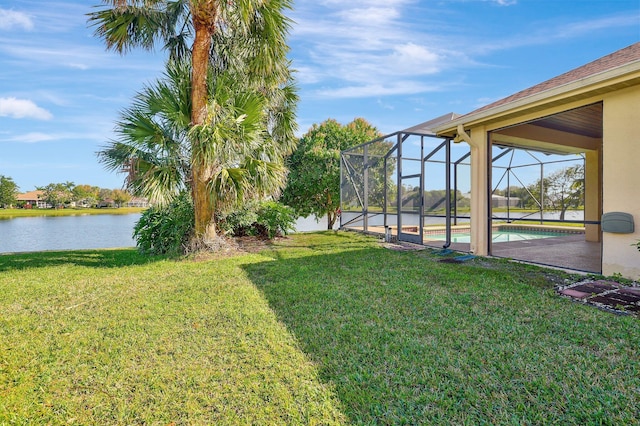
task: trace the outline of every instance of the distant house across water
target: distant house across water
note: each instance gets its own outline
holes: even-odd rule
[[[18,203],[24,203],[24,208],[51,208],[51,205],[47,203],[43,200],[41,200],[42,194],[43,196],[43,191],[37,190],[21,193],[23,194],[18,194],[17,199]]]
[[[127,207],[138,207],[145,208],[149,207],[149,203],[147,199],[142,198],[138,197],[133,197],[124,205]]]

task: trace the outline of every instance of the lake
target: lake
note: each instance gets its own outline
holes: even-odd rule
[[[0,220],[0,253],[28,252],[54,250],[99,249],[108,248],[135,247],[135,241],[132,237],[133,227],[140,217],[140,213],[121,215],[85,215],[54,217],[24,217]],[[317,222],[313,217],[299,219],[296,224],[297,232],[321,230],[326,229],[326,219]]]
[[[26,252],[50,250],[91,249],[104,248],[129,247],[136,246],[132,236],[133,228],[136,221],[140,218],[140,213],[122,215],[85,215],[54,217],[25,217],[0,220],[0,253],[13,252]]]

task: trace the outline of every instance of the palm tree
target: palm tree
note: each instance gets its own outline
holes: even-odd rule
[[[115,130],[118,137],[98,153],[100,161],[109,169],[118,171],[129,168],[126,186],[131,192],[146,197],[158,204],[166,204],[182,192],[190,189],[193,172],[192,158],[197,157],[207,164],[216,164],[206,178],[208,195],[216,212],[223,212],[244,201],[277,194],[285,184],[286,172],[284,157],[292,149],[288,143],[280,144],[267,129],[268,123],[280,120],[273,111],[282,109],[281,102],[295,96],[290,90],[272,91],[280,96],[266,96],[263,92],[246,87],[246,80],[228,73],[210,77],[208,87],[208,125],[190,126],[190,68],[188,64],[175,62],[169,64],[163,77],[137,94],[131,106],[122,113]],[[190,142],[194,139],[207,140],[206,144],[194,145]],[[191,151],[195,149],[203,150],[195,156]],[[274,128],[282,128],[283,124],[275,124]]]
[[[240,128],[258,123],[265,125],[269,135],[260,140],[274,142],[285,152],[292,150],[295,142],[293,109],[296,99],[292,84],[287,53],[286,36],[291,21],[283,15],[283,9],[291,9],[291,0],[174,0],[103,0],[105,8],[90,14],[89,20],[96,28],[96,34],[104,40],[108,49],[124,53],[135,47],[151,50],[161,41],[163,49],[169,50],[169,62],[190,61],[188,116],[180,115],[179,124],[183,131],[186,117],[189,131],[179,135],[183,143],[166,149],[175,149],[176,158],[163,157],[183,173],[188,169],[189,179],[182,176],[181,180],[188,183],[194,203],[196,238],[205,240],[214,238],[216,232],[214,218],[217,200],[216,193],[222,190],[235,190],[226,184],[224,163],[227,153],[235,151],[239,143],[225,139],[222,122],[233,116],[235,111],[221,111],[221,108],[232,107],[237,96],[226,97],[230,92],[235,94],[238,87],[220,92],[208,88],[213,80],[216,85],[232,83],[233,78],[245,78],[248,88],[260,90],[263,96],[274,101],[263,101],[263,106],[268,112],[267,117],[256,122],[236,116]],[[135,174],[144,175],[151,172],[145,169],[148,157],[130,157],[130,170]],[[245,99],[247,109],[251,103],[255,105],[254,93]],[[154,170],[170,181],[179,177],[160,173],[163,168]],[[133,186],[140,184],[145,178],[132,178]],[[209,96],[223,96],[217,100]]]

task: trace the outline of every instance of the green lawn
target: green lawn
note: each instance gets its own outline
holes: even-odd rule
[[[128,214],[141,212],[145,209],[136,207],[122,207],[120,208],[77,208],[55,209],[0,209],[0,219],[6,219],[20,217],[51,216],[62,216],[85,215],[110,214]]]
[[[382,248],[376,240],[351,233],[298,234],[260,252],[223,258],[177,260],[142,257],[133,250],[74,251],[0,256],[0,424],[581,424],[640,424],[640,323],[637,317],[615,315],[557,297],[548,278],[566,278],[553,271],[499,260],[477,259],[461,265],[439,263],[432,251],[400,252]]]

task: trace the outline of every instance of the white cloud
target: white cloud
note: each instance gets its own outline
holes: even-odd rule
[[[574,22],[563,25],[556,32],[559,38],[570,38],[593,33],[594,31],[612,29],[623,27],[629,27],[638,26],[638,15],[621,14],[614,16],[608,16],[586,21]]]
[[[427,47],[410,42],[402,45],[396,46],[393,54],[390,59],[396,64],[400,64],[402,70],[410,70],[410,74],[432,74],[441,70],[445,63],[444,58]]]
[[[351,82],[366,83],[379,83],[383,84],[392,83],[399,79],[415,78],[421,76],[436,74],[448,63],[447,57],[452,55],[446,52],[436,53],[423,46],[413,43],[406,43],[395,45],[391,45],[386,49],[359,53],[345,49],[341,51],[337,48],[321,57],[315,55],[311,57],[317,62],[322,61],[326,67],[324,75]]]
[[[26,14],[21,12],[17,12],[12,10],[4,9],[0,8],[0,29],[5,30],[10,30],[16,27],[21,27],[26,30],[31,30],[34,26],[32,21],[30,17]]]
[[[375,83],[366,85],[355,85],[343,87],[335,89],[324,89],[317,92],[321,97],[342,98],[357,98],[383,96],[396,95],[401,95],[430,92],[438,91],[442,89],[436,85],[429,85],[424,83],[404,80],[386,84]]]
[[[48,111],[38,106],[30,100],[19,99],[11,97],[9,98],[0,98],[0,117],[5,116],[13,118],[32,118],[42,120],[49,120],[54,116]]]
[[[410,3],[416,0],[325,0],[318,2],[321,4],[326,6],[330,6],[334,5],[339,6],[346,6],[349,8],[356,8],[362,6],[395,6],[393,5],[401,6],[399,5]]]
[[[593,34],[599,31],[603,31],[628,27],[633,27],[638,25],[638,19],[637,15],[621,14],[617,14],[588,20],[568,22],[569,21],[555,22],[544,25],[538,22],[536,26],[543,28],[528,32],[524,31],[520,34],[515,34],[510,37],[492,41],[488,43],[479,42],[474,45],[477,54],[488,54],[494,51],[515,49],[528,46],[547,45],[555,43],[560,40],[577,38]]]
[[[0,49],[8,55],[17,58],[25,59],[33,62],[59,64],[64,64],[68,66],[72,66],[72,64],[78,64],[77,60],[89,61],[97,59],[109,58],[104,52],[101,52],[96,48],[91,49],[84,46],[72,45],[50,44],[45,45],[32,43],[25,39],[22,43],[1,45]]]
[[[297,66],[295,69],[295,77],[297,81],[301,84],[311,84],[316,83],[322,80],[324,73],[320,71],[316,68],[305,66]]]
[[[87,44],[70,43],[56,39],[45,43],[35,38],[16,38],[10,42],[0,39],[0,53],[17,61],[23,61],[22,66],[40,64],[47,66],[71,68],[83,70],[89,69],[102,70],[116,69],[120,72],[132,70],[137,71],[145,71],[156,73],[162,69],[162,56],[146,52],[133,52],[125,58],[118,54],[111,52],[105,52],[104,47],[92,40]]]
[[[46,90],[38,90],[31,93],[39,99],[45,100],[49,103],[58,106],[69,106],[70,102],[68,98],[69,93],[64,93],[64,95],[59,95],[56,91]]]
[[[637,15],[631,16],[621,13],[585,20],[569,17],[544,19],[505,37],[494,37],[491,32],[480,32],[470,35],[455,26],[456,11],[446,2],[429,2],[428,8],[424,3],[413,0],[321,0],[317,2],[299,2],[292,17],[296,23],[291,34],[294,67],[299,70],[298,78],[301,83],[309,86],[307,91],[321,97],[353,98],[405,94],[408,88],[418,90],[414,94],[440,90],[452,84],[453,75],[460,75],[456,70],[492,66],[481,62],[482,58],[495,52],[512,50],[527,46],[551,44],[558,40],[579,38],[597,31],[603,32],[608,29],[637,26]],[[518,0],[481,0],[502,7],[516,6]],[[464,2],[477,0],[456,0]]]
[[[425,32],[423,27],[442,28],[434,14],[423,15],[424,11],[415,1],[399,0],[350,0],[342,1],[326,0],[315,7],[307,6],[298,12],[294,19],[297,23],[292,32],[293,40],[304,42],[294,59],[294,67],[301,71],[298,76],[301,82],[318,86],[315,94],[320,97],[357,98],[412,93],[422,93],[439,89],[434,82],[418,82],[428,76],[432,76],[452,67],[469,65],[471,61],[462,53],[442,42],[442,36]]]
[[[393,104],[385,103],[380,99],[378,99],[376,103],[382,108],[385,109],[389,110],[393,110],[396,108],[392,105]]]
[[[13,137],[3,140],[6,142],[10,142],[31,143],[35,143],[54,140],[58,138],[55,136],[39,132],[32,132],[29,133]]]
[[[62,141],[66,142],[75,141],[80,141],[84,143],[88,141],[104,142],[109,139],[110,130],[106,130],[102,133],[98,130],[94,129],[94,125],[91,129],[86,131],[72,132],[58,132],[54,131],[46,133],[44,132],[33,132],[15,135],[11,135],[8,131],[5,138],[0,138],[0,142],[36,143],[51,141]],[[79,119],[80,122],[88,120],[85,116],[85,119]],[[78,126],[83,123],[76,123]],[[76,127],[75,123],[72,127]],[[96,121],[95,123],[100,123]]]
[[[90,66],[80,63],[71,63],[67,64],[69,67],[81,70],[86,70],[90,69]]]
[[[361,24],[362,22],[366,22],[370,26],[386,24],[400,17],[400,12],[398,9],[390,7],[369,7],[365,8],[355,8],[341,11],[336,14],[347,23]]]

